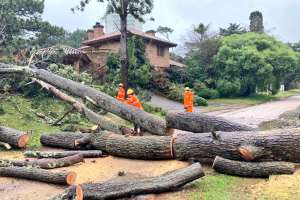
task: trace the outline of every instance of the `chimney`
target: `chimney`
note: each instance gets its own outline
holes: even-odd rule
[[[152,30],[149,30],[145,32],[147,35],[156,36],[156,31]]]
[[[94,39],[94,30],[90,29],[87,31],[87,36],[88,38],[86,39],[90,40]]]
[[[94,27],[94,38],[100,37],[100,36],[104,35],[104,26],[102,25],[98,22],[94,25],[93,29]]]

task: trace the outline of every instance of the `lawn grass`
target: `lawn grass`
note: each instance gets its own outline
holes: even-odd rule
[[[42,133],[48,133],[60,131],[65,130],[71,124],[76,124],[84,126],[89,124],[85,119],[78,116],[78,113],[73,113],[66,118],[66,123],[61,126],[52,126],[48,124],[41,118],[37,117],[36,113],[41,113],[51,118],[56,119],[63,115],[66,111],[66,110],[70,109],[70,105],[66,104],[66,103],[51,97],[43,97],[27,98],[20,95],[9,95],[11,96],[2,97],[0,100],[0,125],[6,126],[31,133],[31,139],[28,147],[33,149],[41,147],[40,146],[39,138]]]

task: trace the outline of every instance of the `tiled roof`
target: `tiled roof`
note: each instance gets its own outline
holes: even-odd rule
[[[82,45],[91,46],[100,42],[108,41],[118,39],[120,39],[121,33],[119,32],[114,32],[116,33],[106,34],[104,35],[93,39],[84,41]],[[146,39],[156,41],[163,44],[168,46],[171,47],[175,47],[178,45],[167,40],[154,36],[147,34],[143,32],[131,29],[132,30],[128,30],[129,33],[135,35],[140,36]]]
[[[60,53],[58,52],[62,52],[66,55],[81,55],[84,53],[81,50],[74,48],[66,46],[53,46],[51,47],[40,49],[39,50],[35,52],[35,56],[36,55],[42,56],[46,54],[49,55],[54,55]]]

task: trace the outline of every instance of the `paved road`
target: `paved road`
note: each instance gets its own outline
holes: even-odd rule
[[[255,127],[257,127],[260,123],[272,120],[279,118],[279,116],[285,112],[293,110],[300,106],[300,96],[294,96],[279,101],[275,101],[253,106],[240,109],[226,111],[218,111],[206,113],[207,114],[216,116],[220,116],[233,121],[249,125]],[[182,110],[182,104],[166,99],[162,97],[154,96],[151,102],[154,105],[162,107],[167,110],[170,111],[178,110]],[[198,107],[195,112],[199,111]]]

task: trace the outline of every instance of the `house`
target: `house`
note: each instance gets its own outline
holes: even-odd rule
[[[80,48],[83,52],[87,54],[89,58],[92,62],[91,67],[93,72],[101,73],[104,69],[106,64],[106,59],[110,53],[118,53],[120,49],[120,42],[121,32],[115,32],[107,34],[104,31],[104,27],[100,23],[96,23],[92,30],[88,30],[88,36],[87,40],[82,43],[84,46]],[[132,29],[128,30],[129,35],[140,37],[144,39],[146,48],[145,52],[148,59],[151,65],[157,70],[164,69],[170,67],[171,62],[169,49],[178,45],[167,40],[157,37],[155,31],[150,31],[144,32]]]

